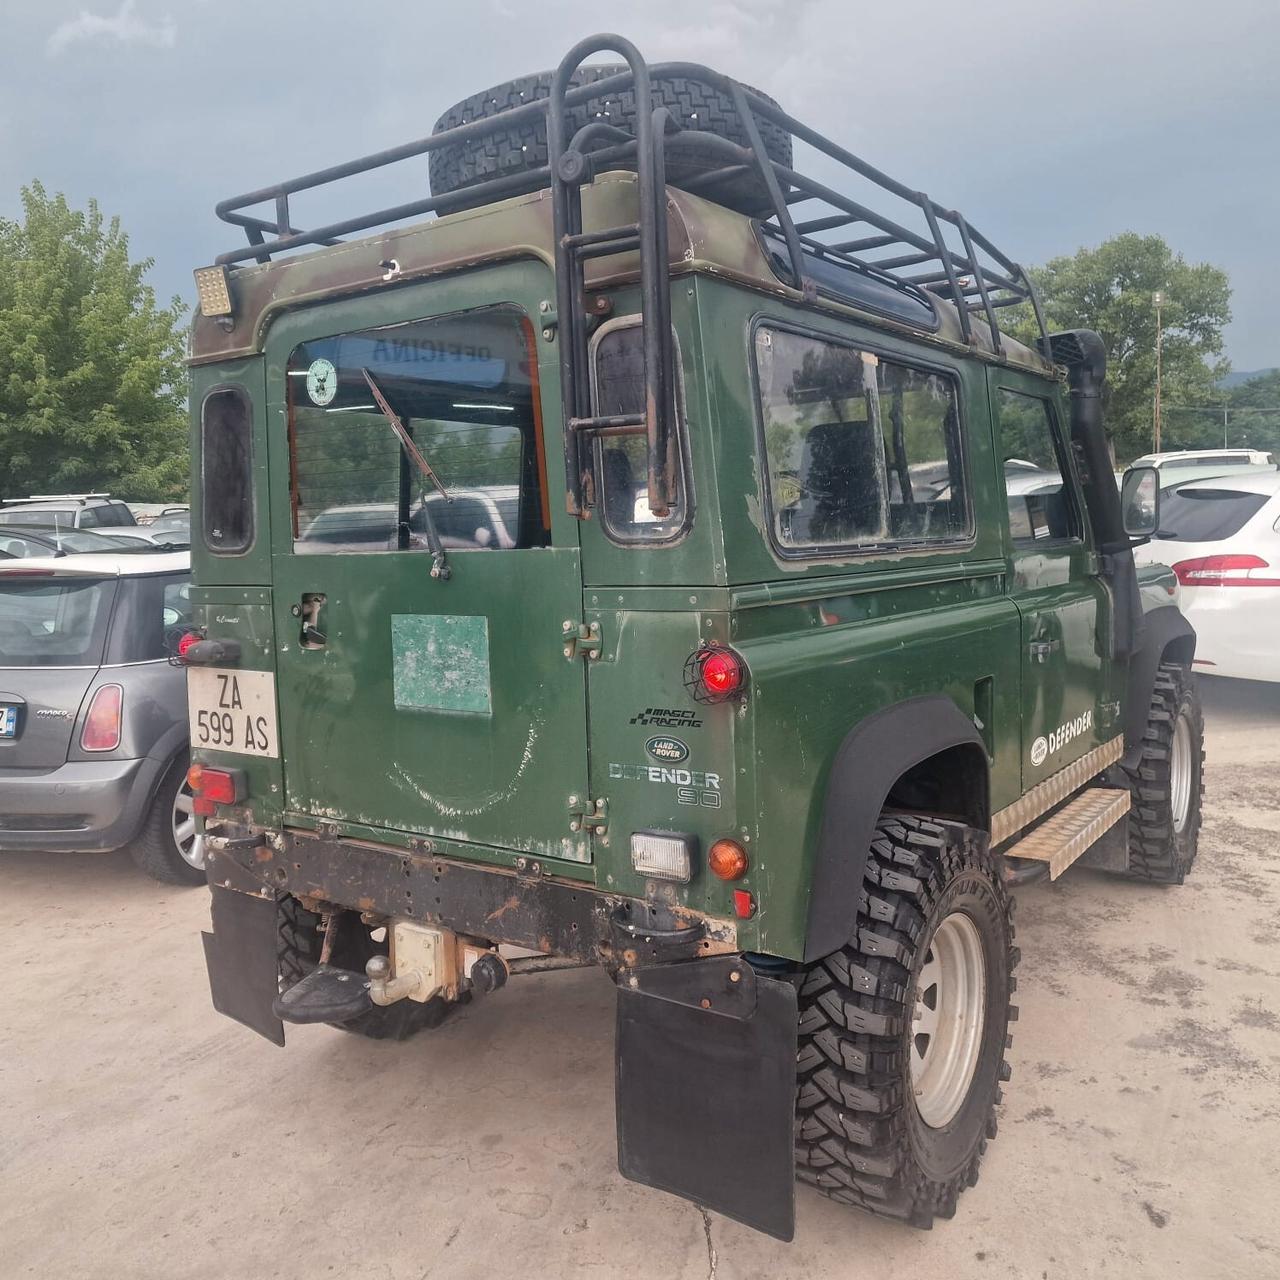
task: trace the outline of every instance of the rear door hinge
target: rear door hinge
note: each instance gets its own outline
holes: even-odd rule
[[[567,619],[562,625],[562,636],[563,652],[566,659],[572,660],[579,659],[594,660],[600,657],[603,647],[599,623],[575,623]]]
[[[569,799],[570,830],[575,832],[581,830],[586,830],[598,835],[604,835],[608,826],[608,802],[605,798],[591,799],[572,795]]]

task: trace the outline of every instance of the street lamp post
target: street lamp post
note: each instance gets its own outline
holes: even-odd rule
[[[1156,317],[1156,369],[1153,426],[1154,451],[1158,453],[1161,449],[1162,424],[1161,414],[1162,352],[1162,310],[1165,300],[1164,291],[1156,290],[1152,296]]]

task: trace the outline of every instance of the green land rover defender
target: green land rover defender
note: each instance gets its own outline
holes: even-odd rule
[[[281,1045],[284,1023],[330,1023],[367,1036],[403,1039],[534,971],[598,964],[616,983],[616,1117],[621,1173],[790,1239],[796,1178],[839,1200],[920,1226],[953,1212],[997,1126],[1017,962],[1010,887],[1078,860],[1148,882],[1181,883],[1195,856],[1202,792],[1202,722],[1190,673],[1195,641],[1166,570],[1135,571],[1131,549],[1159,520],[1155,473],[1135,468],[1118,490],[1101,421],[1102,343],[1087,330],[1048,334],[1031,280],[961,216],[880,172],[732,78],[695,64],[648,65],[625,39],[584,40],[557,69],[478,94],[445,114],[429,138],[225,201],[217,212],[249,241],[196,273],[200,297],[192,344],[196,625],[173,657],[188,666],[195,790],[205,824],[213,926],[204,941],[215,1007]],[[308,190],[426,155],[431,195],[302,231],[294,207]]]

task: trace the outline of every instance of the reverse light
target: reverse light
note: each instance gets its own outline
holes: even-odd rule
[[[641,831],[631,835],[631,857],[633,868],[642,875],[685,883],[691,879],[696,837],[680,833]]]
[[[696,701],[707,703],[721,702],[736,699],[744,691],[747,681],[747,668],[741,657],[731,649],[722,645],[706,644],[690,655],[685,664],[684,685]]]
[[[98,752],[115,750],[120,744],[121,736],[123,690],[120,684],[106,684],[99,687],[93,696],[81,735],[81,746],[84,751]]]
[[[194,274],[201,314],[209,318],[231,316],[233,309],[226,266],[215,265],[196,269]]]
[[[1176,562],[1172,567],[1180,585],[1189,587],[1268,586],[1280,586],[1280,572],[1259,556],[1251,554],[1219,554]]]
[[[731,839],[724,838],[716,840],[711,846],[708,855],[708,865],[713,874],[722,880],[729,881],[740,879],[748,870],[748,856],[743,846]]]

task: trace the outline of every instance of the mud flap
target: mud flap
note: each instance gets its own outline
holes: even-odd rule
[[[620,1173],[627,1178],[683,1197],[782,1240],[794,1235],[794,1142],[798,999],[792,984],[758,975],[741,957],[727,956],[622,973],[617,989],[616,1100]]]
[[[213,1006],[217,1011],[238,1021],[281,1047],[285,1044],[284,1029],[272,1006],[278,994],[277,909],[274,895],[263,898],[211,885],[213,933],[202,933]]]

